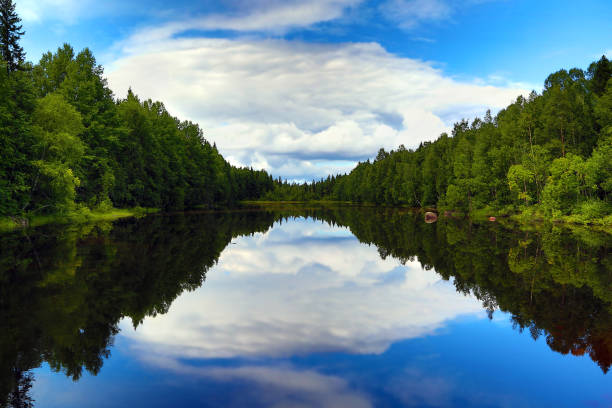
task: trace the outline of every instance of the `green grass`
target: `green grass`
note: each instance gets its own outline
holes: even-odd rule
[[[38,215],[27,214],[19,219],[25,219],[30,227],[35,227],[52,224],[75,224],[92,223],[108,221],[113,221],[121,218],[134,217],[140,217],[152,213],[159,212],[155,209],[138,207],[126,209],[121,209],[111,208],[107,210],[93,210],[83,207],[66,214],[60,214]],[[0,232],[7,232],[22,228],[20,224],[10,217],[2,217],[0,220]]]
[[[7,217],[3,217],[1,218],[0,219],[0,232],[11,231],[18,228],[19,226],[18,224],[11,219]]]
[[[555,217],[547,216],[542,209],[537,206],[531,206],[522,210],[518,210],[509,206],[510,207],[500,208],[487,207],[480,209],[475,209],[468,213],[460,211],[455,211],[448,208],[430,209],[427,208],[419,209],[423,211],[435,211],[440,214],[444,214],[445,210],[452,211],[454,218],[460,218],[465,217],[477,222],[481,222],[488,221],[491,216],[496,217],[498,222],[506,224],[517,224],[524,227],[552,223],[571,225],[584,225],[602,231],[612,233],[612,215],[603,216],[599,216],[603,211],[595,212],[593,209],[593,214],[586,215],[575,215]],[[404,206],[396,206],[380,205],[373,203],[360,203],[340,201],[318,200],[312,200],[310,201],[243,201],[242,205],[252,206],[269,207],[269,208],[295,205],[340,206],[381,207],[391,207],[400,209],[411,208]]]

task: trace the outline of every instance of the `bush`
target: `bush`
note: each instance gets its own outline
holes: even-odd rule
[[[593,220],[603,218],[612,213],[612,206],[609,204],[603,201],[595,199],[591,199],[582,203],[574,212],[575,214],[579,216],[585,221]]]

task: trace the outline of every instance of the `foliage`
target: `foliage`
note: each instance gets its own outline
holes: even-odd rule
[[[37,65],[25,64],[15,45],[11,45],[9,54],[2,54],[7,61],[0,61],[0,150],[0,216],[39,216],[43,214],[67,214],[85,208],[98,211],[110,211],[112,207],[129,208],[138,206],[171,210],[231,205],[241,200],[258,198],[273,187],[273,180],[266,172],[231,166],[204,137],[203,132],[196,124],[181,121],[171,115],[161,102],[142,101],[130,91],[125,99],[116,100],[108,87],[100,66],[88,48],[76,53],[70,45],[65,44],[54,53],[45,53]],[[21,33],[16,15],[8,23],[4,15],[15,12],[11,0],[0,0],[0,45],[7,44],[2,35],[9,30],[16,45]]]
[[[380,149],[374,161],[360,162],[350,173],[299,185],[276,180],[275,189],[264,196],[262,200],[333,200],[456,210],[472,213],[485,208],[494,213],[501,213],[512,207],[516,210],[544,213],[548,216],[580,215],[583,210],[589,212],[587,219],[592,220],[593,214],[601,214],[601,220],[611,214],[612,200],[612,65],[604,56],[585,71],[579,69],[561,70],[546,78],[542,94],[532,93],[526,98],[522,96],[494,117],[488,111],[483,119],[476,119],[471,124],[464,120],[454,125],[452,135],[442,134],[436,141],[423,143],[414,150],[401,146],[395,151],[388,152]],[[599,211],[592,211],[595,205]]]

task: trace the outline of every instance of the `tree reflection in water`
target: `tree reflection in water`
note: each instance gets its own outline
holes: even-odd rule
[[[403,263],[417,259],[425,270],[433,269],[445,279],[453,279],[457,291],[477,296],[491,317],[496,309],[511,313],[515,329],[528,331],[534,339],[544,335],[551,349],[564,354],[587,355],[606,373],[612,364],[612,262],[609,236],[589,230],[571,230],[549,226],[530,231],[510,230],[498,224],[472,224],[467,221],[443,219],[433,225],[424,223],[421,215],[405,210],[356,208],[313,208],[292,206],[261,210],[148,217],[75,228],[46,228],[0,236],[0,331],[0,400],[3,406],[28,407],[34,404],[29,394],[33,381],[31,370],[46,362],[53,369],[78,381],[84,370],[96,375],[109,355],[119,321],[128,316],[137,327],[146,317],[166,313],[172,303],[181,293],[199,288],[204,282],[208,269],[215,265],[222,251],[235,237],[267,231],[276,222],[295,217],[309,217],[335,225],[347,226],[360,242],[376,245],[381,258],[393,257]]]

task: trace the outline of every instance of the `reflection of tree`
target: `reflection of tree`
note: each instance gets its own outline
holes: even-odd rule
[[[33,235],[13,234],[0,236],[0,331],[0,401],[9,406],[31,406],[28,395],[33,379],[29,371],[45,362],[52,368],[78,380],[84,370],[97,374],[110,351],[119,320],[129,316],[136,327],[147,317],[165,313],[180,294],[200,287],[222,251],[234,237],[267,230],[274,222],[302,216],[312,217],[330,224],[347,226],[361,242],[376,245],[382,258],[393,257],[403,263],[418,260],[425,269],[434,269],[446,280],[452,279],[458,291],[475,295],[490,315],[498,308],[511,313],[515,328],[529,332],[534,339],[544,336],[551,349],[565,354],[588,355],[606,372],[612,364],[612,262],[609,237],[579,230],[571,231],[555,228],[526,232],[512,232],[497,224],[477,225],[461,221],[442,220],[435,224],[425,224],[421,217],[409,211],[388,209],[279,207],[274,210],[150,217],[78,229],[42,230]]]
[[[403,262],[417,259],[425,269],[434,269],[445,279],[453,279],[456,289],[463,293],[471,293],[481,300],[490,318],[496,308],[512,313],[514,326],[519,330],[528,330],[534,339],[544,335],[551,349],[564,354],[589,355],[606,373],[612,365],[612,261],[610,236],[587,229],[570,230],[557,227],[543,227],[535,231],[511,231],[496,224],[476,225],[464,221],[442,220],[435,224],[425,224],[421,215],[404,210],[346,207],[341,209],[303,210],[303,213],[328,222],[348,226],[360,242],[376,245],[381,258],[392,256]],[[299,215],[296,209],[286,208],[280,211],[284,216]]]
[[[475,294],[490,315],[497,308],[512,313],[515,327],[520,330],[528,330],[534,339],[544,335],[551,349],[564,354],[589,355],[606,373],[612,364],[612,261],[610,236],[590,230],[569,230],[556,227],[544,227],[539,231],[519,232],[507,230],[498,225],[476,225],[461,221],[442,221],[432,225],[425,224],[420,216],[406,212],[390,210],[370,210],[353,208],[335,212],[332,217],[334,222],[348,226],[361,242],[377,245],[381,257],[393,256],[401,261],[417,259],[425,269],[434,268],[445,279],[453,279],[458,292]],[[330,219],[327,213],[322,219]]]
[[[147,316],[166,313],[174,300],[185,290],[194,290],[202,285],[208,269],[215,264],[222,250],[236,236],[267,230],[275,222],[272,214],[236,213],[162,217],[157,216],[119,222],[111,229],[110,225],[66,230],[42,230],[33,235],[13,234],[0,236],[2,255],[0,262],[0,347],[0,402],[0,406],[27,406],[32,403],[26,397],[33,381],[29,370],[47,362],[51,368],[77,380],[82,376],[84,370],[97,375],[110,352],[114,335],[118,333],[118,321],[129,316],[136,327]]]
[[[11,407],[18,408],[28,408],[33,407],[33,400],[29,394],[29,392],[32,387],[33,377],[33,373],[14,370],[13,378],[15,386],[8,396],[8,402]]]

